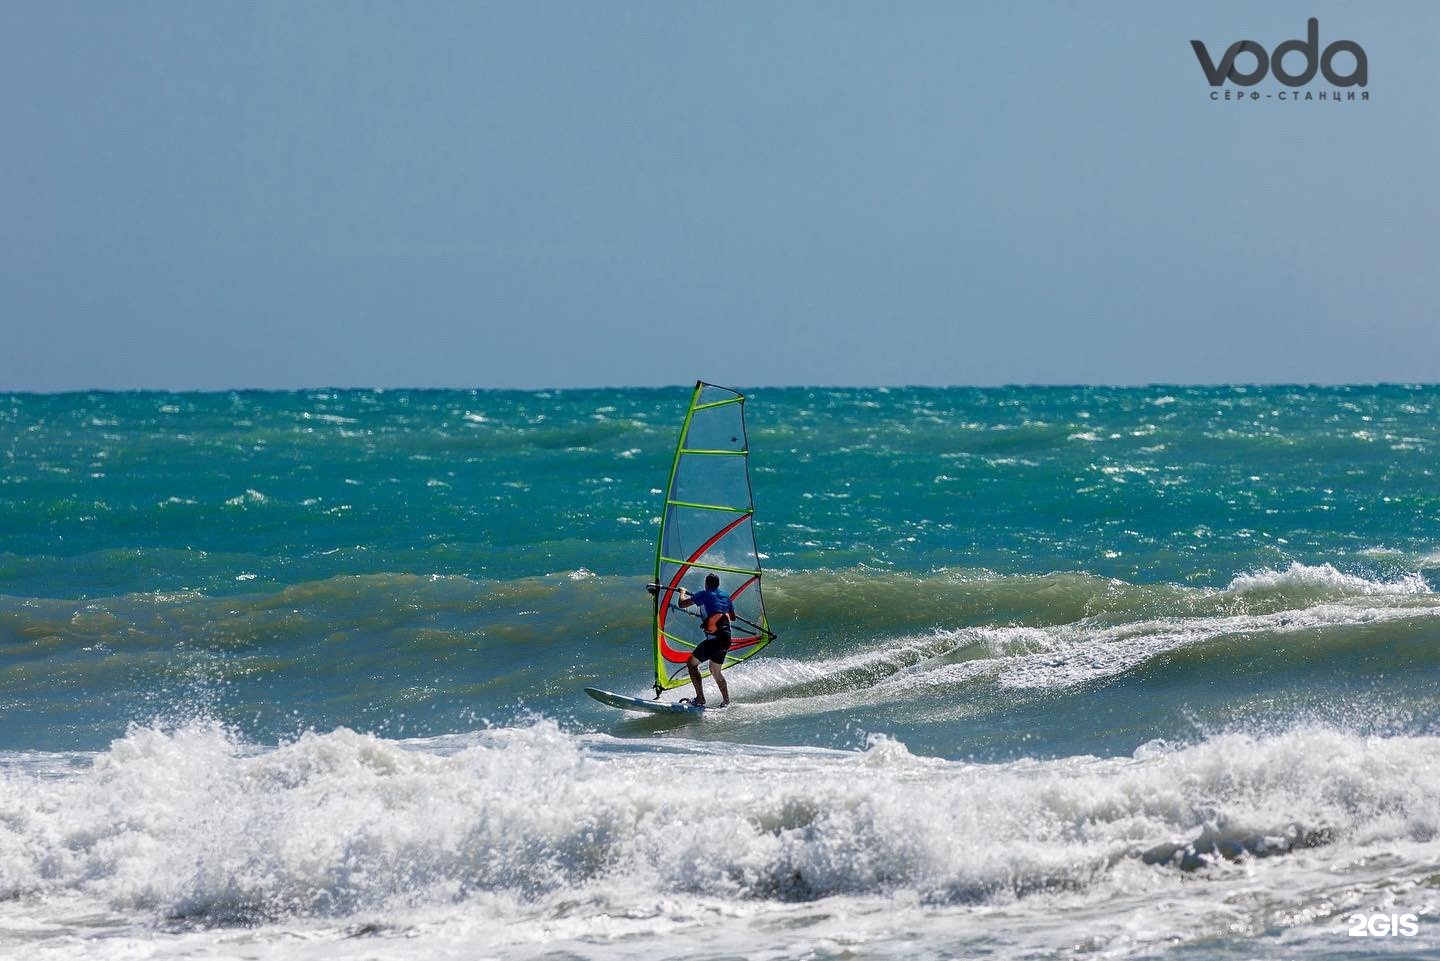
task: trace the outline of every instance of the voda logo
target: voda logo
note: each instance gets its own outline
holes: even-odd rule
[[[1201,68],[1210,86],[1218,89],[1228,82],[1243,87],[1253,87],[1270,75],[1286,87],[1299,88],[1309,84],[1319,74],[1334,87],[1365,87],[1368,82],[1368,60],[1365,50],[1355,41],[1344,39],[1335,40],[1321,50],[1318,18],[1308,19],[1306,38],[1285,40],[1268,52],[1256,41],[1244,38],[1229,45],[1217,63],[1202,40],[1191,40],[1191,44]],[[1266,99],[1295,100],[1303,99],[1300,91],[1283,91],[1263,95]],[[1225,90],[1223,99],[1261,99],[1261,93]],[[1328,96],[1326,91],[1319,92],[1318,100],[1340,100],[1343,94],[1338,89]],[[1349,54],[1354,60],[1347,73],[1341,71],[1348,65],[1342,60],[1338,65],[1336,59],[1338,54]],[[1302,56],[1301,69],[1295,70],[1295,54]],[[1237,62],[1246,54],[1253,58],[1253,64]],[[1350,90],[1343,99],[1357,100],[1355,92]],[[1222,99],[1219,90],[1211,92],[1211,100]],[[1313,93],[1305,92],[1303,100],[1317,99]],[[1369,93],[1365,90],[1358,99],[1369,100]]]

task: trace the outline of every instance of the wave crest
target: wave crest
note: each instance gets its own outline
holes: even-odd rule
[[[1225,870],[1226,859],[1278,853],[1311,845],[1338,845],[1357,855],[1369,847],[1416,843],[1429,858],[1440,832],[1440,737],[1361,738],[1326,728],[1301,728],[1266,737],[1234,734],[1123,758],[1077,757],[983,765],[912,756],[900,742],[877,738],[859,752],[620,742],[566,734],[551,721],[434,741],[399,743],[339,729],[261,751],[208,724],[171,731],[138,727],[83,769],[0,774],[0,896],[68,892],[172,917],[233,924],[286,916],[350,916],[361,912],[471,901],[498,915],[592,895],[618,910],[682,892],[689,897],[801,901],[841,894],[892,896],[903,891],[930,903],[1004,902],[1047,889],[1105,893],[1179,882],[1177,871]]]

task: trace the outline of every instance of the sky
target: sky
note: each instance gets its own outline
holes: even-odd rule
[[[1440,176],[1440,4],[1429,2],[992,3],[741,0],[532,2],[5,2],[0,14],[0,391],[342,387],[524,388],[679,384],[700,378],[739,385],[942,385],[1440,381]],[[1304,39],[1309,16],[1319,19],[1319,47],[1348,38],[1366,51],[1368,102],[1212,101],[1209,85],[1189,41],[1199,38],[1217,60],[1232,42]],[[1248,91],[1289,91],[1269,76]]]

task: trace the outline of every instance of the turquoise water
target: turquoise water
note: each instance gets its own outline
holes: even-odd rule
[[[0,446],[8,468],[0,488],[0,623],[8,662],[0,687],[10,717],[0,747],[98,748],[149,712],[188,705],[204,689],[208,711],[258,736],[273,737],[295,726],[347,726],[424,735],[469,730],[476,717],[511,718],[518,707],[569,716],[577,683],[644,687],[648,606],[639,586],[648,577],[664,480],[684,402],[683,392],[631,390],[550,393],[312,391],[299,393],[12,395],[0,400]],[[926,633],[1288,611],[1297,600],[1388,591],[1392,604],[1426,606],[1440,570],[1439,391],[1431,387],[757,391],[748,404],[758,530],[783,641],[771,654],[819,665],[828,659],[865,656]],[[1363,625],[1335,625],[1332,641],[1291,666],[1306,676],[1244,679],[1230,693],[1249,704],[1253,685],[1279,685],[1293,700],[1330,699],[1318,693],[1310,674],[1327,671],[1319,691],[1383,687],[1385,697],[1431,704],[1436,676],[1369,678],[1418,653],[1389,644],[1375,650]],[[937,735],[926,751],[953,754],[1015,746],[999,734]],[[1432,668],[1429,619],[1401,620],[1400,641],[1413,636],[1422,665]],[[964,638],[925,639],[914,656],[965,658]],[[1088,734],[1060,716],[1055,752],[1085,748]],[[1044,749],[1044,719],[1002,712],[1029,732],[1026,751]],[[1148,715],[1107,750],[1179,723]],[[824,731],[787,730],[777,740],[830,743]],[[1215,696],[1191,675],[1185,705]],[[1376,671],[1342,670],[1348,658],[1377,658]],[[1074,688],[1075,710],[1094,704],[1096,691]],[[864,685],[868,666],[835,681]],[[1285,662],[1270,648],[1239,653]]]
[[[7,539],[2,583],[9,593],[81,598],[177,588],[232,595],[351,574],[410,572],[507,580],[585,567],[601,575],[642,573],[677,423],[675,390],[615,390],[546,393],[313,391],[297,393],[16,395],[0,397],[0,444],[7,466],[0,509]],[[1128,580],[1222,586],[1239,571],[1290,563],[1353,562],[1367,573],[1399,571],[1434,549],[1440,518],[1434,486],[1437,388],[1161,388],[1138,389],[860,390],[768,389],[749,400],[756,492],[772,566],[800,571],[866,566],[914,573],[959,566],[1019,574],[1076,571]]]
[[[737,707],[698,721],[628,717],[583,698],[584,685],[642,694],[650,684],[648,581],[662,493],[689,389],[530,392],[344,391],[0,395],[0,758],[0,905],[0,940],[127,937],[181,957],[215,931],[260,924],[258,956],[283,957],[297,931],[331,945],[372,924],[379,957],[420,931],[435,951],[500,929],[485,950],[502,957],[621,957],[703,933],[696,956],[980,956],[1253,957],[1281,950],[1335,958],[1432,949],[1439,929],[1440,709],[1440,387],[754,389],[747,404],[757,530],[776,645],[730,675]],[[717,852],[686,832],[707,778],[736,794],[733,850]],[[1347,938],[1343,911],[1421,911],[1421,940]],[[1149,912],[1158,899],[1186,923],[1184,934]],[[519,844],[531,868],[500,870]],[[569,812],[554,823],[513,805]]]

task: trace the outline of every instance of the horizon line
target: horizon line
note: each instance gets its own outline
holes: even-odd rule
[[[1283,388],[1310,389],[1397,388],[1414,390],[1440,387],[1440,382],[1406,381],[1232,381],[1208,381],[1180,382],[1156,381],[1141,383],[1059,382],[1018,382],[983,384],[936,384],[918,383],[896,384],[833,384],[817,383],[744,385],[744,390],[935,390],[1097,389],[1108,390]],[[0,389],[0,396],[60,396],[76,394],[170,394],[293,393],[321,391],[384,393],[446,392],[451,393],[529,393],[578,392],[611,390],[656,391],[694,388],[693,380],[659,385],[587,385],[522,387],[440,386],[343,386],[328,384],[285,387],[217,387],[211,388],[111,387],[39,389]]]

